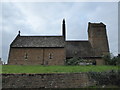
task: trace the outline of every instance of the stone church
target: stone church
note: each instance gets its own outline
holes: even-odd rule
[[[65,60],[67,59],[76,57],[88,60],[95,60],[97,65],[101,65],[104,64],[104,59],[103,61],[102,56],[108,54],[109,52],[109,48],[107,36],[106,29],[106,25],[102,23],[88,23],[88,40],[83,41],[79,40],[69,41],[66,40],[66,26],[65,21],[63,18],[62,27],[62,35],[60,36],[24,36],[20,35],[20,30],[16,37],[10,45],[9,55],[8,60],[8,64],[13,65],[63,65],[65,64]]]

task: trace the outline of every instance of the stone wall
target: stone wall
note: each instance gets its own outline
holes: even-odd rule
[[[106,25],[102,23],[89,23],[88,28],[88,38],[95,52],[94,54],[95,56],[99,56],[109,54],[109,45],[107,36]]]
[[[10,48],[10,50],[8,64],[13,65],[64,65],[65,55],[65,49],[63,48]]]
[[[96,61],[96,65],[105,65],[105,60],[103,59],[95,59]]]
[[[43,90],[43,88],[57,88],[55,89],[62,88],[73,88],[73,90],[76,88],[92,87],[94,86],[99,87],[112,85],[115,86],[120,87],[120,71],[116,71],[110,70],[112,71],[100,72],[94,72],[82,73],[84,72],[80,73],[57,73],[41,74],[2,74],[2,88],[5,89],[16,88],[18,90],[18,88],[23,90],[23,88],[30,89],[41,89]]]
[[[80,88],[84,87],[93,86],[94,83],[91,81],[94,81],[89,78],[87,73],[61,73],[59,74],[55,73],[53,74],[2,74],[2,84],[3,88]]]

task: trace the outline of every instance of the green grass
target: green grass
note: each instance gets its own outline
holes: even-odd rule
[[[86,72],[92,71],[97,72],[101,72],[111,70],[118,70],[118,66],[47,66],[33,65],[3,65],[2,68],[2,73],[71,73]]]

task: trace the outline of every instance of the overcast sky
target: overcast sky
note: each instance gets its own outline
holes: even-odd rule
[[[108,37],[110,52],[117,56],[118,52],[118,3],[116,2],[90,2],[74,2],[76,3],[68,2],[62,2],[64,3],[56,2],[57,3],[49,2],[28,2],[24,3],[16,2],[8,2],[6,3],[2,3],[2,22],[0,22],[2,25],[2,54],[3,60],[7,60],[8,57],[9,47],[11,43],[15,38],[18,33],[19,29],[21,31],[21,35],[62,35],[61,24],[63,18],[65,18],[66,22],[67,30],[66,35],[67,33],[67,40],[88,40],[88,35],[87,30],[88,26],[88,22],[97,23],[102,22],[106,25]]]

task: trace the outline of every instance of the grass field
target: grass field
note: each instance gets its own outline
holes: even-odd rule
[[[118,66],[46,66],[32,65],[25,65],[27,66],[20,65],[3,65],[2,68],[2,73],[71,73],[75,72],[73,73],[84,72],[90,72],[88,71],[101,72],[111,70],[118,70]]]

